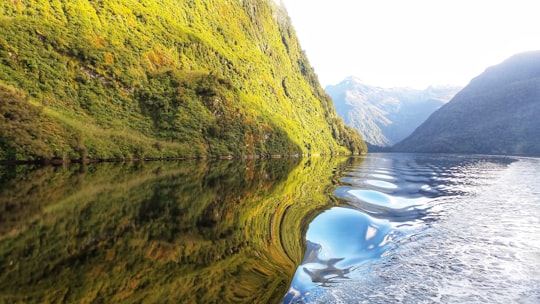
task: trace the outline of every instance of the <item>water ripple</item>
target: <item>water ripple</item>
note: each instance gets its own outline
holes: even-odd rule
[[[342,200],[347,207],[335,207],[317,216],[309,226],[306,236],[308,250],[302,264],[298,269],[289,293],[283,302],[308,303],[350,302],[373,303],[404,302],[474,302],[506,303],[511,302],[540,303],[540,197],[539,160],[523,159],[516,163],[516,159],[504,157],[387,154],[369,155],[348,169],[334,194]]]

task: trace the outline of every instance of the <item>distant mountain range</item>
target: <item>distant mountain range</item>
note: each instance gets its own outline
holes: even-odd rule
[[[378,146],[389,146],[398,142],[408,136],[431,114],[452,98],[461,88],[454,86],[431,86],[424,90],[397,87],[393,88],[383,88],[365,84],[359,79],[355,77],[349,77],[336,85],[327,86],[325,90],[332,97],[337,113],[344,119],[346,124],[358,130],[367,143]]]
[[[540,51],[534,51],[515,55],[501,63],[491,67],[475,78],[449,102],[434,113],[407,138],[393,147],[393,151],[414,152],[475,153],[484,154],[502,154],[540,156]]]

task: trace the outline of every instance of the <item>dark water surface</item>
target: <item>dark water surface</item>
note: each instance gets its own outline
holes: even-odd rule
[[[38,168],[24,167],[0,167],[0,303],[280,303],[297,266],[301,261],[305,250],[304,232],[309,223],[316,215],[338,203],[331,195],[342,167],[346,166],[348,158],[294,158],[296,159],[156,162],[136,163],[109,163]]]
[[[346,205],[332,208],[318,215],[310,224],[306,234],[308,248],[283,302],[288,303],[517,303],[540,303],[540,159],[478,156],[391,154],[372,154],[346,168],[345,175],[334,192]]]
[[[372,154],[367,157],[254,160],[157,162],[78,165],[59,167],[0,167],[0,303],[311,303],[487,303],[538,303],[540,299],[540,159],[399,154]]]

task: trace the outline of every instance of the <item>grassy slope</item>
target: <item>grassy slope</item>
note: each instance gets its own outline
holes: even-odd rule
[[[0,138],[0,159],[10,159],[91,158],[100,159],[130,157],[188,157],[218,155],[249,155],[366,152],[365,145],[355,132],[345,126],[337,116],[330,99],[323,91],[299,44],[286,12],[271,1],[262,0],[228,1],[195,0],[191,1],[125,1],[109,0],[48,1],[31,0],[0,3]],[[26,113],[23,118],[12,113]]]

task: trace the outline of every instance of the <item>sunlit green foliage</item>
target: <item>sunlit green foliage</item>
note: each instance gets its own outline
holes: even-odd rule
[[[7,303],[261,303],[278,303],[286,292],[297,266],[301,261],[305,250],[304,235],[311,220],[323,210],[340,203],[328,194],[333,190],[332,178],[338,178],[345,159],[315,157],[274,159],[270,160],[157,162],[137,163],[107,163],[59,167],[47,166],[35,170],[25,167],[0,167],[0,303]]]
[[[43,107],[32,104],[25,93],[12,87],[0,84],[0,159],[21,160],[36,160],[42,158],[53,158],[67,155],[74,158],[84,157],[86,152],[84,146],[80,144],[78,135],[70,132],[64,128],[52,119],[43,114]]]
[[[204,156],[215,155],[249,155],[365,152],[365,145],[355,132],[345,126],[335,113],[332,102],[322,89],[299,44],[286,12],[271,0],[217,1],[200,0],[186,1],[165,0],[133,1],[104,0],[98,1],[79,0],[75,1],[15,0],[0,2],[0,83],[18,90],[40,109],[42,118],[58,125],[55,130],[45,130],[44,136],[57,138],[57,146],[44,149],[18,150],[0,151],[3,156],[26,159],[47,158],[98,158]]]

